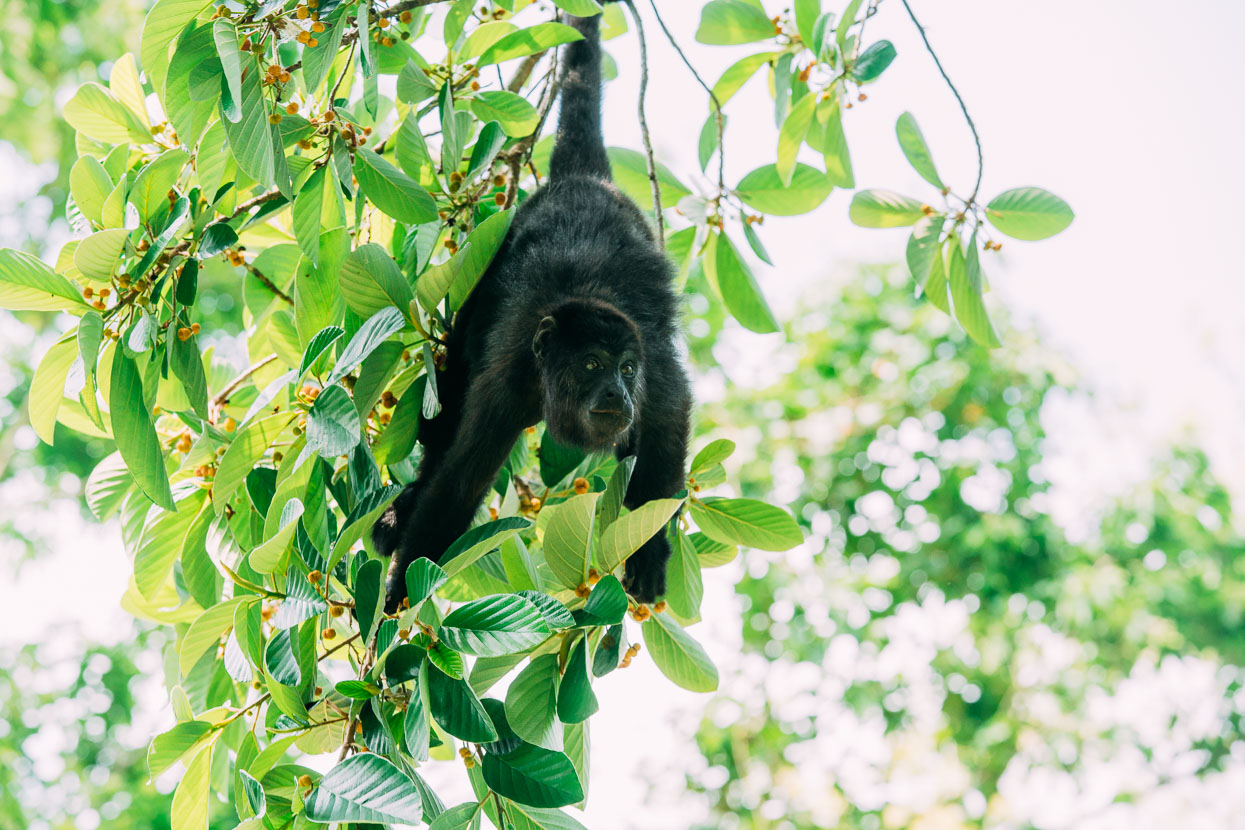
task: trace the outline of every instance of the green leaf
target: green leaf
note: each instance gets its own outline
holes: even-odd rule
[[[864,0],[850,0],[839,21],[835,33],[835,41],[840,53],[846,52],[846,42],[850,28],[856,23],[856,15],[863,1]]]
[[[427,712],[420,689],[416,688],[409,700],[403,723],[404,736],[407,752],[415,759],[421,761],[428,760],[431,740],[431,733]]]
[[[721,463],[731,456],[736,448],[736,443],[728,439],[717,439],[707,445],[694,456],[690,469],[690,474],[694,476],[711,468]]]
[[[717,669],[703,649],[668,613],[655,613],[640,626],[645,642],[658,668],[678,686],[692,692],[712,692],[717,690]]]
[[[286,595],[272,620],[272,627],[277,630],[291,628],[324,612],[329,608],[324,598],[306,576],[291,569],[287,574]],[[297,529],[297,517],[285,525]],[[293,500],[287,504],[299,504],[300,509],[298,516],[302,516],[301,503]]]
[[[811,47],[814,41],[813,29],[814,25],[821,13],[820,0],[795,0],[794,7],[794,14],[798,32],[805,45]]]
[[[585,635],[572,648],[561,683],[558,690],[557,711],[558,718],[564,723],[571,724],[585,721],[599,710],[599,703],[591,687],[587,661],[588,643]]]
[[[339,8],[325,25],[331,30],[316,37],[317,43],[315,47],[304,45],[302,52],[302,70],[305,86],[308,91],[314,93],[327,75],[337,55],[348,17],[345,8]]]
[[[672,555],[667,567],[667,589],[665,598],[673,612],[683,619],[696,619],[699,615],[700,606],[703,595],[703,582],[700,561],[693,545],[684,533],[676,532],[672,541]]]
[[[332,372],[325,381],[326,385],[334,384],[362,363],[378,346],[404,327],[405,321],[401,311],[397,307],[390,306],[381,309],[367,319],[358,329],[355,334],[342,350]]]
[[[144,400],[142,380],[134,360],[121,349],[116,349],[113,358],[110,389],[110,415],[112,431],[117,447],[134,477],[138,486],[152,502],[168,510],[175,510],[160,444],[153,425],[150,411]]]
[[[544,529],[544,552],[547,563],[559,585],[573,589],[587,581],[594,520],[599,493],[587,493],[574,496],[562,503],[544,509],[554,512]]]
[[[68,374],[78,355],[79,351],[75,337],[66,336],[50,348],[40,361],[31,382],[28,403],[28,410],[31,425],[40,439],[49,445],[53,444],[56,420],[64,397]]]
[[[736,189],[741,200],[749,206],[763,213],[778,216],[792,216],[807,213],[819,206],[829,195],[833,187],[826,175],[808,165],[797,163],[789,186],[784,185],[775,165],[766,165],[752,171],[742,179]]]
[[[169,47],[185,27],[195,19],[208,4],[207,0],[157,0],[145,19],[141,34],[140,57],[143,68],[157,93],[163,94],[164,81],[169,65]]]
[[[604,571],[612,571],[628,557],[655,535],[662,530],[683,504],[683,499],[655,499],[640,506],[611,524],[600,537],[600,560]]]
[[[291,499],[283,506],[279,519],[279,530],[254,549],[250,554],[248,562],[255,571],[262,574],[273,574],[280,570],[281,563],[290,547],[298,526],[298,519],[303,515],[304,507],[300,499]]]
[[[575,618],[566,606],[553,597],[535,590],[521,590],[516,592],[534,605],[551,629],[559,629],[571,627],[576,624]],[[518,541],[522,540],[510,539],[507,543]]]
[[[193,621],[180,642],[178,669],[183,677],[188,676],[195,665],[210,648],[219,644],[220,638],[232,628],[235,609],[244,602],[258,602],[258,597],[228,599],[208,609]]]
[[[791,109],[781,127],[778,141],[776,169],[783,187],[789,187],[794,173],[798,152],[812,124],[817,104],[817,95],[810,93],[803,96]]]
[[[745,328],[758,333],[771,333],[780,331],[780,327],[749,267],[742,259],[730,238],[720,233],[715,236],[712,244],[714,256],[712,261],[705,260],[706,271],[717,287],[728,310]]]
[[[90,307],[73,283],[55,272],[39,259],[30,254],[10,249],[0,249],[0,308],[12,310],[52,311],[61,310],[85,311]]]
[[[368,700],[377,695],[382,691],[380,687],[363,680],[344,680],[336,683],[334,688],[341,695],[353,700]]]
[[[889,41],[883,40],[873,44],[860,54],[852,67],[851,72],[856,81],[862,84],[877,79],[896,57],[896,49]]]
[[[219,18],[213,22],[213,38],[231,99],[236,103],[243,100],[242,81],[243,71],[241,53],[238,47],[237,31],[235,25],[228,19]],[[225,113],[228,121],[237,121],[237,117],[228,117],[232,113]],[[234,115],[241,115],[235,111]]]
[[[576,625],[580,627],[609,626],[621,623],[629,604],[626,594],[617,578],[610,574],[602,578],[591,591],[583,609],[573,612]]]
[[[100,461],[92,471],[87,480],[85,487],[85,495],[86,501],[94,516],[101,522],[112,516],[120,507],[126,496],[132,491],[133,481],[119,453],[115,451]]]
[[[915,170],[928,182],[941,190],[946,188],[936,170],[929,148],[913,115],[906,111],[898,119],[896,125],[897,137],[904,155]]]
[[[842,111],[837,95],[832,95],[829,99],[819,104],[817,118],[821,132],[821,144],[820,148],[824,155],[827,176],[834,186],[850,189],[855,187],[855,179],[849,149],[842,122]]]
[[[224,507],[242,485],[246,477],[282,430],[287,426],[293,417],[290,413],[284,412],[265,417],[259,417],[251,421],[240,429],[219,463],[213,485],[213,503],[218,514],[224,512]]]
[[[652,205],[652,194],[645,156],[640,152],[624,148],[612,147],[607,149],[607,154],[611,164],[612,175],[616,185],[627,195],[641,205]],[[666,166],[657,162],[657,174],[663,205],[675,205],[680,200],[691,193]]]
[[[500,795],[520,803],[535,807],[559,807],[577,803],[583,799],[584,793],[573,765],[566,754],[523,743],[515,751],[502,755],[490,753],[485,756],[483,766],[483,777],[489,788]]]
[[[479,816],[483,808],[481,804],[473,801],[457,805],[447,810],[432,820],[429,826],[429,830],[478,830],[479,824]]]
[[[149,774],[152,779],[156,778],[178,761],[200,742],[204,738],[213,732],[212,724],[206,721],[193,720],[178,723],[168,731],[156,736],[152,741],[147,752],[147,761]]]
[[[471,110],[482,122],[497,121],[508,136],[520,138],[531,134],[539,124],[540,116],[536,108],[520,95],[504,90],[481,91],[470,103]]]
[[[223,124],[230,150],[240,169],[262,186],[269,187],[275,183],[275,164],[274,149],[269,121],[269,107],[261,86],[258,71],[251,71],[244,74],[242,81],[242,97],[236,102],[242,113],[236,122],[224,119]]]
[[[906,261],[917,287],[923,287],[929,275],[933,260],[939,256],[940,242],[939,238],[944,221],[943,214],[936,214],[922,218],[917,222],[909,239],[906,249]]]
[[[353,593],[360,631],[366,640],[370,640],[373,632],[382,615],[384,590],[385,570],[383,563],[376,559],[369,559],[360,566],[355,578]]]
[[[471,529],[454,542],[441,558],[440,565],[449,577],[453,577],[472,564],[485,554],[497,548],[507,539],[530,526],[531,522],[518,515],[495,520]]]
[[[416,607],[433,595],[438,588],[445,584],[449,577],[441,567],[427,558],[418,558],[408,566],[405,576],[405,580],[411,607]]]
[[[560,679],[558,657],[552,653],[533,658],[511,684],[506,694],[505,705],[506,716],[513,731],[526,742],[552,750],[562,750],[561,730],[556,717],[558,683]]]
[[[738,552],[736,546],[714,541],[701,532],[695,532],[689,536],[698,557],[702,568],[720,567],[734,560]]]
[[[445,732],[462,740],[480,743],[490,742],[498,739],[498,733],[484,708],[466,681],[449,676],[438,668],[427,672],[429,703],[432,716]]]
[[[491,263],[504,241],[516,211],[504,210],[489,216],[472,231],[468,238],[468,242],[455,258],[460,259],[449,287],[449,298],[451,310],[458,311]]]
[[[361,753],[345,760],[327,772],[305,802],[306,818],[320,822],[354,822],[419,824],[422,819],[421,799],[418,790],[408,777],[391,762],[375,753]]]
[[[89,81],[79,88],[75,94],[63,107],[63,117],[76,130],[89,137],[110,144],[151,143],[151,134],[136,114],[122,104],[100,85]]]
[[[439,631],[440,639],[457,652],[478,656],[498,656],[525,651],[539,644],[550,636],[550,629],[536,607],[522,597],[512,594],[498,594],[470,602],[454,610],[445,618]]]
[[[482,67],[541,52],[559,45],[584,39],[581,33],[569,26],[553,22],[549,22],[518,30],[503,37],[485,50],[477,62],[477,66]]]
[[[215,744],[210,742],[200,750],[189,763],[178,785],[173,797],[170,812],[171,830],[202,830],[207,826],[210,789],[210,775],[212,750]]]
[[[702,8],[701,19],[695,37],[701,43],[713,45],[728,45],[748,43],[773,38],[778,34],[774,24],[757,5],[743,0],[713,0]]]
[[[303,681],[303,675],[295,650],[297,646],[295,639],[298,635],[297,630],[279,630],[274,632],[266,644],[263,655],[264,667],[274,681],[288,687],[296,687]],[[305,721],[305,711],[299,711],[299,717]]]
[[[420,417],[426,384],[426,377],[421,376],[404,392],[392,414],[390,421],[371,447],[377,464],[382,465],[396,464],[407,458],[413,451],[418,434]]]
[[[1017,239],[1028,241],[1042,240],[1061,232],[1073,221],[1074,214],[1068,204],[1052,193],[1036,187],[1023,187],[1005,191],[991,201],[986,207],[986,217],[1000,232]]]
[[[767,551],[785,551],[803,542],[803,533],[790,514],[780,508],[753,499],[729,499],[716,497],[692,501],[690,514],[705,535],[720,542],[743,545]]]
[[[384,248],[374,243],[369,243],[360,246],[352,252],[341,269],[339,280],[342,295],[350,309],[362,317],[368,318],[387,307],[394,306],[404,313],[409,313],[410,303],[414,296],[409,284],[392,258]]]
[[[69,176],[70,188],[74,201],[85,218],[96,224],[102,224],[102,210],[105,201],[114,188],[114,184],[101,163],[92,156],[82,156],[74,163]]]
[[[602,13],[603,9],[601,5],[595,0],[554,0],[555,4],[569,14],[580,17],[590,17]]]
[[[358,148],[355,154],[354,172],[366,197],[382,211],[397,220],[409,224],[419,224],[437,219],[436,204],[432,197],[410,177],[370,149]]]
[[[659,613],[651,616],[641,627],[645,643],[660,671],[680,687],[695,692],[714,692],[718,686],[718,671],[701,646],[668,614]]]
[[[913,225],[925,215],[924,210],[927,206],[917,200],[886,190],[874,189],[860,191],[854,194],[849,210],[849,217],[852,222],[862,227],[875,228],[887,228],[909,226]]]
[[[555,488],[563,479],[577,468],[586,457],[585,453],[576,448],[563,445],[554,438],[550,430],[546,429],[542,436],[539,451],[539,460],[541,480],[549,488]]]
[[[723,106],[728,102],[757,71],[761,67],[774,60],[780,54],[776,52],[766,52],[745,57],[729,67],[722,75],[713,87],[713,94]]]
[[[74,254],[74,264],[85,277],[98,281],[107,281],[116,270],[125,248],[126,241],[130,232],[123,228],[101,230],[81,240]]]
[[[976,236],[974,232],[966,254],[957,237],[953,235],[947,242],[950,249],[948,276],[955,317],[974,341],[988,348],[993,348],[1001,345],[991,324],[983,302],[984,280],[979,263]]]
[[[344,330],[339,326],[326,326],[315,335],[308,344],[304,352],[297,375],[299,379],[303,378],[306,374],[327,351],[332,345],[344,335]]]
[[[360,422],[349,393],[341,386],[330,386],[320,393],[307,417],[306,434],[308,448],[313,449],[323,457],[331,460],[350,451],[361,439]]]

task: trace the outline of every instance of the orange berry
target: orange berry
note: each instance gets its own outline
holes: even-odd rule
[[[94,309],[102,311],[106,309],[106,304],[101,300],[96,300],[92,305]]]
[[[306,46],[310,48],[314,48],[318,46],[318,39],[310,36],[306,42]]]
[[[189,339],[192,335],[191,330],[187,327],[182,327],[177,330],[177,336],[179,340],[184,342]]]
[[[303,774],[298,779],[298,785],[301,787],[310,787],[313,782],[309,775]]]
[[[310,38],[310,34],[305,31],[300,31],[296,38],[297,42],[306,44]]]
[[[334,629],[330,627],[331,628],[325,628],[322,633],[322,638],[326,640],[331,640],[336,637],[336,633]]]
[[[226,432],[232,432],[237,428],[237,423],[235,419],[231,417],[227,417],[224,422],[224,428]]]
[[[93,289],[89,286],[83,289],[82,294],[85,299],[91,299],[94,293]]]
[[[196,322],[191,324],[191,330],[192,334],[198,334],[201,330],[200,324]]]
[[[270,123],[275,125],[280,124],[282,120],[282,116],[278,113],[271,113],[268,119]]]
[[[658,613],[661,613],[665,611],[667,607],[666,601],[662,600],[653,605],[653,610]]]
[[[298,106],[296,102],[291,102],[286,105],[285,109],[288,114],[293,115],[297,114],[298,110]]]
[[[329,610],[330,616],[336,618],[343,616],[345,611],[345,607],[340,605],[333,605]]]
[[[323,23],[319,21],[314,21],[311,27],[312,32],[317,33],[323,33],[326,27]]]
[[[307,19],[310,13],[308,9],[305,7],[300,6],[296,11],[296,17],[299,19]]]
[[[408,23],[408,24],[412,21],[413,17],[411,11],[404,11],[400,14],[399,18],[402,23]]]
[[[314,584],[320,582],[323,577],[322,572],[318,570],[313,570],[309,573],[308,578],[309,582]]]
[[[389,28],[390,23],[390,19],[382,17],[378,22],[377,26],[381,29]]]
[[[585,477],[577,477],[573,482],[573,487],[576,493],[581,495],[587,493],[589,488],[589,483]]]
[[[506,195],[503,193],[497,193],[494,197],[494,201],[496,205],[500,207],[504,207],[506,203]]]

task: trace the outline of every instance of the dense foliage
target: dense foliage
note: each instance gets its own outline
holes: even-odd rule
[[[478,521],[437,566],[423,560],[407,574],[412,607],[392,619],[379,612],[384,565],[369,548],[368,528],[415,472],[418,413],[436,413],[440,339],[504,238],[515,206],[540,182],[550,142],[540,134],[556,95],[556,48],[579,35],[530,2],[273,2],[217,6],[198,0],[159,0],[144,19],[139,50],[114,62],[106,86],[87,81],[63,106],[77,143],[66,213],[77,233],[49,266],[25,251],[0,250],[0,307],[20,312],[59,312],[66,326],[38,366],[26,395],[31,426],[46,443],[91,440],[116,444],[86,481],[87,504],[99,519],[118,517],[135,572],[124,605],[135,617],[173,628],[165,674],[178,724],[153,740],[146,760],[151,776],[185,765],[171,808],[172,828],[204,827],[216,794],[228,795],[243,827],[333,822],[475,824],[486,814],[496,826],[569,827],[577,822],[557,809],[586,799],[588,720],[597,707],[591,681],[631,661],[629,611],[654,661],[674,683],[698,692],[717,688],[718,672],[685,628],[699,619],[701,568],[729,561],[737,546],[786,551],[804,538],[789,514],[760,500],[712,496],[735,446],[724,438],[701,444],[682,497],[622,510],[629,465],[569,451],[535,430],[518,443]],[[842,112],[895,58],[888,41],[862,46],[863,27],[877,5],[851,0],[838,16],[807,0],[774,19],[749,0],[706,3],[697,37],[706,44],[765,43],[765,51],[742,58],[714,85],[699,144],[702,169],[723,152],[724,105],[762,67],[769,72],[780,136],[775,162],[697,196],[647,153],[612,149],[617,184],[640,202],[656,197],[654,220],[683,221],[666,239],[688,285],[755,332],[780,330],[733,233],[764,261],[760,218],[815,210],[835,187],[854,187]],[[906,158],[940,194],[929,203],[877,190],[856,193],[850,216],[863,227],[914,227],[906,257],[917,286],[983,345],[998,342],[981,302],[986,223],[1017,239],[1044,239],[1072,221],[1066,204],[1035,187],[1007,191],[986,204],[955,195],[940,179],[917,125],[905,115],[896,128]],[[643,540],[669,526],[674,555],[667,599],[652,609],[630,603],[614,573]],[[417,773],[418,763],[459,757],[466,767],[478,801],[447,809]],[[297,762],[300,754],[336,753],[337,765],[323,774]],[[556,0],[565,13],[602,14],[595,0]],[[627,31],[619,5],[605,8],[608,37]],[[796,161],[804,145],[824,156],[823,170]],[[514,673],[503,697],[486,693]]]

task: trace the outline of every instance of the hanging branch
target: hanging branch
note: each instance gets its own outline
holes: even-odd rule
[[[664,251],[665,245],[665,233],[663,209],[654,152],[645,112],[645,104],[648,80],[648,63],[646,41],[642,20],[632,0],[625,0],[636,26],[640,46],[641,66],[641,75],[638,99],[638,114],[645,151],[648,174],[652,195],[657,228],[657,235],[659,243]]]
[[[943,79],[954,95],[969,126],[976,145],[978,170],[973,190],[966,203],[966,210],[974,205],[977,197],[982,179],[983,169],[983,159],[982,144],[975,123],[969,114],[964,101],[956,87],[950,79],[928,39],[925,29],[915,16],[907,0],[900,1],[920,34],[926,48],[933,59]]]
[[[673,48],[695,79],[710,97],[713,108],[716,125],[718,152],[718,177],[717,181],[719,194],[726,192],[724,172],[724,116],[721,103],[712,88],[706,83],[685,54],[664,21],[658,10],[655,0],[650,0],[653,12],[659,25]]]

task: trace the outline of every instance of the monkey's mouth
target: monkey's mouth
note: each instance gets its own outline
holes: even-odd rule
[[[590,409],[589,413],[595,428],[600,431],[621,432],[631,425],[633,416],[618,409]]]

